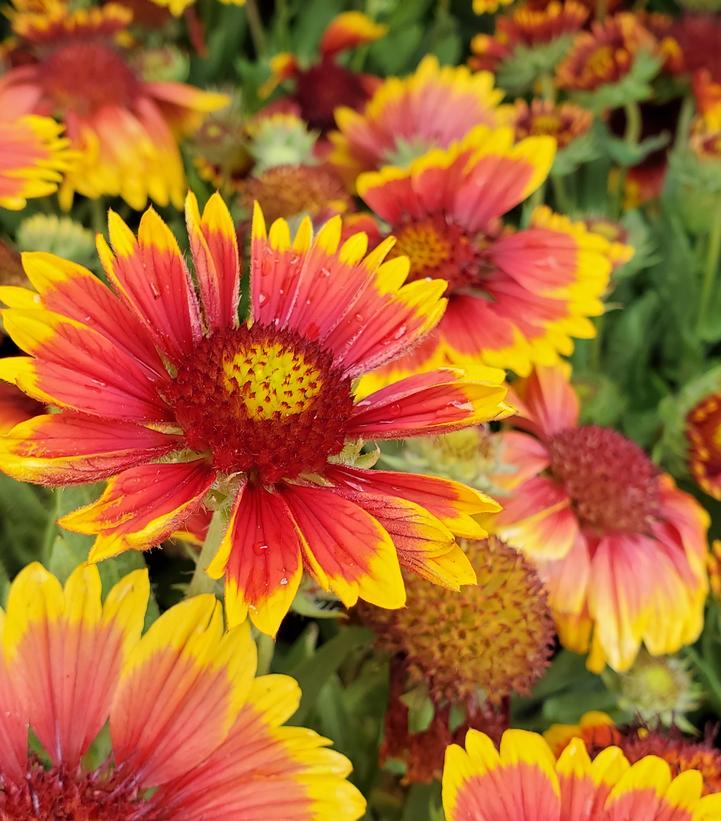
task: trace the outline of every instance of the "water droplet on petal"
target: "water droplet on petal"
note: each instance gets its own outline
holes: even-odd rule
[[[288,578],[286,577],[282,577],[279,582],[280,585],[284,586],[288,584]]]
[[[404,336],[406,334],[407,328],[405,324],[399,327],[396,331],[393,336],[393,339],[397,340]]]
[[[257,296],[257,302],[259,306],[262,306],[267,301],[267,297],[264,293],[259,293]]]
[[[458,400],[450,402],[450,406],[460,410],[471,412],[473,411],[474,407],[472,403],[468,401],[463,401]]]
[[[265,551],[269,549],[269,544],[262,542],[256,542],[253,546],[254,552],[258,555],[262,555]]]

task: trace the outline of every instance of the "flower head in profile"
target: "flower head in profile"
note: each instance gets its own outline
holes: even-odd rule
[[[360,399],[354,392],[355,379],[404,352],[432,329],[445,309],[442,280],[407,282],[408,259],[384,260],[394,241],[388,238],[366,256],[366,235],[355,234],[340,247],[341,219],[333,218],[315,236],[307,217],[292,238],[286,221],[278,220],[267,230],[261,210],[256,208],[252,229],[248,321],[238,320],[240,272],[235,228],[224,202],[214,194],[201,216],[192,193],[185,204],[193,274],[170,230],[151,208],[141,218],[137,238],[115,212],[109,212],[109,245],[101,236],[97,246],[110,288],[82,267],[42,252],[24,255],[25,269],[36,291],[5,287],[0,296],[11,307],[3,313],[6,330],[27,355],[0,360],[0,376],[56,410],[15,427],[0,443],[2,469],[16,478],[55,486],[111,479],[98,501],[63,518],[65,528],[97,536],[89,558],[94,562],[129,549],[143,549],[158,545],[208,502],[218,509],[223,537],[208,573],[226,579],[226,609],[232,625],[249,615],[260,629],[274,634],[294,597],[305,568],[325,591],[330,589],[349,607],[360,597],[383,607],[402,607],[405,597],[400,564],[452,589],[475,581],[475,574],[454,536],[476,538],[485,534],[472,515],[499,508],[490,498],[449,480],[369,469],[373,453],[362,454],[363,442],[442,433],[508,414],[501,373],[489,372],[487,381],[469,381],[457,370],[442,369],[415,375]]]
[[[32,105],[12,88],[9,74],[0,79],[0,208],[20,210],[26,206],[28,199],[50,195],[56,191],[73,160],[68,141],[62,134],[63,127],[50,118],[31,114]]]
[[[638,723],[617,726],[609,716],[603,712],[591,711],[583,715],[577,725],[568,724],[554,724],[543,734],[555,755],[559,756],[574,738],[582,739],[590,755],[594,756],[611,746],[619,747],[630,763],[634,763],[649,755],[657,756],[667,762],[674,777],[688,770],[698,770],[703,777],[703,794],[721,792],[721,751],[713,744],[713,732],[708,733],[704,739],[685,737],[676,727],[664,728]]]
[[[658,471],[643,451],[634,443],[612,429],[593,425],[579,425],[579,400],[561,368],[537,368],[530,377],[515,384],[514,405],[520,410],[514,424],[528,432],[514,431],[503,433],[506,460],[517,468],[496,524],[498,533],[535,560],[547,585],[562,643],[577,652],[590,651],[587,663],[593,671],[600,671],[606,663],[619,672],[630,668],[643,644],[653,656],[672,653],[696,639],[703,625],[703,609],[708,587],[706,563],[708,515],[691,496],[677,489],[671,477]]]
[[[120,196],[135,210],[145,207],[148,197],[160,205],[172,204],[181,208],[186,185],[178,138],[196,128],[206,113],[226,105],[226,95],[204,92],[186,84],[174,82],[146,82],[134,70],[115,41],[118,34],[126,32],[132,16],[128,8],[112,3],[93,8],[73,10],[58,2],[46,14],[20,10],[12,16],[13,31],[31,54],[31,61],[10,70],[4,78],[5,87],[23,101],[29,113],[54,115],[62,122],[77,159],[66,174],[60,189],[61,204],[69,208],[75,192],[88,197]]]
[[[162,614],[141,637],[149,592],[147,572],[140,569],[121,579],[101,602],[101,580],[96,566],[79,566],[63,586],[38,563],[24,567],[11,586],[2,624],[2,654],[0,658],[0,727],[4,739],[0,754],[0,816],[9,819],[48,818],[147,820],[169,818],[185,821],[263,817],[314,819],[334,817],[351,821],[363,815],[365,800],[345,778],[352,768],[341,754],[325,749],[328,742],[309,729],[282,726],[298,707],[300,693],[297,683],[287,676],[267,675],[256,678],[256,650],[247,624],[225,631],[220,603],[210,594],[189,599]],[[93,769],[82,760],[105,725],[109,725],[110,751]],[[41,746],[28,746],[28,727]]]
[[[480,124],[495,126],[507,119],[508,110],[500,104],[504,93],[494,87],[494,78],[489,72],[470,72],[466,67],[440,66],[436,57],[428,55],[422,60],[414,73],[404,78],[393,77],[386,79],[360,112],[344,107],[335,112],[338,131],[328,135],[334,146],[329,158],[351,186],[360,172],[374,170],[386,165],[404,166],[433,148],[446,148]]]
[[[323,33],[319,45],[320,58],[306,66],[291,52],[281,52],[270,60],[271,77],[260,90],[261,96],[268,96],[278,85],[290,82],[294,88],[290,98],[299,106],[301,115],[310,127],[324,132],[334,126],[334,110],[341,105],[357,110],[363,106],[381,81],[376,77],[351,70],[336,60],[337,56],[349,50],[375,41],[385,35],[387,27],[377,23],[365,14],[357,11],[349,11],[340,14],[332,20]]]
[[[608,747],[592,759],[581,738],[574,738],[557,759],[541,735],[516,729],[505,731],[498,750],[488,736],[472,729],[468,732],[464,749],[456,744],[448,747],[443,776],[443,804],[447,821],[497,821],[502,818],[517,821],[616,821],[621,818],[636,821],[711,821],[721,815],[721,795],[702,796],[705,781],[699,771],[691,770],[674,777],[668,764],[658,756],[648,755],[631,765],[619,747]]]
[[[392,370],[412,372],[429,364],[452,363],[470,369],[482,363],[527,374],[534,362],[550,363],[573,350],[573,337],[592,337],[595,330],[588,317],[603,313],[602,297],[611,271],[608,241],[577,223],[542,206],[534,210],[528,228],[519,231],[504,221],[504,216],[530,196],[546,179],[555,155],[555,141],[549,136],[530,137],[515,144],[512,128],[490,130],[480,125],[448,150],[434,150],[404,169],[389,167],[359,176],[358,192],[375,213],[388,223],[397,241],[394,252],[409,256],[413,279],[438,276],[447,281],[448,308],[435,333],[407,359],[391,365]],[[386,380],[391,369],[378,376]]]

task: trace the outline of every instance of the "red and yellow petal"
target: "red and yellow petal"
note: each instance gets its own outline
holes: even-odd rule
[[[521,730],[509,730],[504,733],[499,753],[487,735],[471,729],[466,736],[466,750],[454,744],[447,749],[443,777],[443,805],[447,821],[493,821],[504,818],[520,821],[547,821],[559,818],[560,806],[560,788],[554,768],[554,756],[541,736]]]
[[[514,419],[514,424],[528,430],[543,439],[549,439],[554,433],[577,426],[579,415],[579,400],[567,376],[568,370],[563,366],[547,367],[538,366],[529,377],[515,382],[509,398],[517,410],[517,415]]]
[[[503,509],[493,522],[494,532],[535,560],[545,560],[560,559],[568,555],[576,542],[579,532],[579,524],[566,491],[550,477],[539,476],[529,480],[517,488],[512,497],[503,500]]]
[[[189,272],[174,235],[151,207],[143,215],[140,222],[137,239],[122,219],[111,210],[108,216],[109,235],[112,251],[102,236],[98,238],[98,252],[108,277],[128,306],[133,311],[164,353],[176,362],[190,351],[200,337],[201,329],[198,306]]]
[[[301,540],[290,512],[282,495],[253,484],[246,484],[238,493],[231,512],[227,530],[218,552],[208,569],[208,574],[217,579],[225,573],[225,603],[228,622],[233,625],[243,622],[248,616],[257,628],[266,634],[275,635],[295,596],[302,576]]]
[[[109,339],[89,326],[60,314],[40,309],[9,308],[2,312],[5,330],[20,348],[34,358],[8,357],[0,361],[0,379],[13,382],[38,401],[104,417],[137,421],[160,422],[169,420],[169,409],[159,396],[156,388],[157,380],[135,357],[119,348]]]
[[[190,191],[186,197],[185,215],[195,272],[198,282],[206,326],[210,332],[239,326],[238,312],[240,279],[240,265],[235,227],[231,215],[221,197],[216,193],[209,198],[201,217],[195,195]]]
[[[256,650],[247,624],[228,631],[224,630],[221,604],[211,595],[202,595],[186,600],[167,611],[156,620],[126,660],[110,711],[110,728],[115,764],[134,775],[141,787],[156,786],[183,775],[218,748],[226,738],[248,693],[256,668]]]
[[[372,43],[385,35],[387,31],[387,26],[379,24],[367,15],[357,11],[350,11],[339,14],[329,23],[322,36],[320,43],[321,54],[326,57],[330,57],[342,51],[348,50],[361,45]]]
[[[450,589],[457,590],[464,584],[476,584],[476,575],[466,555],[456,543],[453,533],[437,518],[419,504],[402,498],[347,489],[342,492],[344,496],[360,506],[374,517],[390,535],[396,548],[400,565],[435,583]]]
[[[143,550],[156,545],[169,537],[199,506],[215,480],[215,472],[204,459],[189,462],[150,464],[127,470],[110,480],[105,490],[98,500],[63,517],[58,523],[72,531],[98,536],[89,554],[89,561],[96,562],[130,549]]]
[[[446,478],[391,471],[369,470],[347,466],[329,466],[326,475],[336,484],[341,484],[358,491],[406,499],[419,505],[443,523],[455,536],[473,539],[483,538],[487,533],[474,517],[496,513],[500,510],[500,505],[494,500],[482,493],[465,485]]]
[[[508,389],[501,383],[466,381],[460,371],[447,369],[410,376],[375,392],[355,403],[353,413],[349,421],[348,435],[372,439],[399,439],[422,435],[437,435],[491,420],[505,418],[511,411],[503,401]]]
[[[25,209],[28,199],[52,195],[56,191],[65,171],[71,166],[73,159],[68,140],[62,136],[63,127],[50,118],[31,115],[26,115],[0,122],[0,207],[15,210]],[[3,91],[0,97],[8,97],[7,91]]]
[[[0,434],[6,434],[16,425],[43,413],[45,409],[43,405],[27,396],[14,385],[0,382]],[[2,469],[6,466],[3,458]],[[4,440],[0,439],[0,449]]]
[[[222,821],[243,818],[262,818],[268,821],[285,821],[288,817],[302,821],[320,818],[335,818],[341,821],[353,821],[363,815],[365,802],[358,790],[344,779],[350,771],[350,762],[339,754],[326,748],[327,740],[304,728],[280,726],[298,707],[300,692],[297,683],[287,676],[269,675],[254,680],[234,726],[223,744],[204,761],[180,778],[161,786],[154,799],[168,813],[190,821],[200,821],[209,816]]]
[[[381,607],[392,609],[402,607],[405,602],[405,589],[400,570],[397,552],[390,535],[374,517],[356,504],[333,492],[333,488],[285,485],[280,490],[301,535],[304,564],[321,587],[334,592],[347,608],[353,606],[359,598]]]
[[[293,239],[286,220],[276,220],[267,233],[262,212],[256,203],[253,219],[251,250],[251,299],[253,320],[295,330],[334,352],[336,364],[348,375],[355,376],[399,355],[425,336],[439,321],[445,306],[442,295],[446,285],[440,280],[420,281],[403,286],[408,273],[408,261],[404,258],[383,261],[392,244],[392,240],[382,243],[366,256],[367,237],[361,233],[352,236],[340,245],[342,226],[340,216],[327,221],[314,237],[310,220],[304,220]]]
[[[72,573],[64,587],[39,564],[33,563],[22,570],[13,583],[9,594],[3,639],[4,649],[30,725],[55,765],[76,766],[105,722],[124,661],[140,638],[149,594],[147,571],[134,571],[116,584],[102,604],[100,575],[94,566],[82,565]]]
[[[70,413],[38,415],[18,424],[0,439],[0,463],[2,471],[16,479],[50,485],[63,485],[99,481],[127,469],[162,457],[180,446],[179,437],[126,422],[107,420]]]
[[[22,254],[23,268],[40,298],[40,303],[48,310],[90,326],[108,339],[119,349],[133,356],[158,378],[168,378],[162,360],[153,344],[152,337],[135,315],[94,273],[78,264],[49,253],[41,252],[26,252]]]

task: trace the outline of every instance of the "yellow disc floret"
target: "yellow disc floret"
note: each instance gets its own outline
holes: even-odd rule
[[[239,394],[249,418],[258,420],[289,416],[299,414],[308,409],[321,390],[322,382],[320,370],[314,365],[306,361],[302,352],[287,348],[278,342],[254,344],[225,356],[222,365],[225,386],[229,394]]]

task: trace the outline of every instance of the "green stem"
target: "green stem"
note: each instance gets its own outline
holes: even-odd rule
[[[266,43],[265,33],[256,0],[246,0],[245,6],[248,24],[255,51],[257,56],[261,56],[265,53]]]
[[[543,99],[550,102],[555,103],[556,95],[556,87],[552,75],[547,72],[542,72],[539,77],[539,81],[541,89],[541,94]]]
[[[697,331],[701,333],[705,322],[708,305],[713,294],[721,255],[721,201],[714,211],[709,237],[698,310]]]
[[[259,676],[265,675],[270,672],[271,663],[273,658],[275,647],[275,640],[270,636],[262,633],[258,636],[257,643],[257,649],[258,653],[256,675]]]
[[[186,598],[205,593],[211,593],[215,591],[216,581],[208,575],[207,569],[218,550],[225,534],[227,527],[227,520],[222,511],[214,511],[207,534],[200,553],[197,559],[194,572],[186,591]]]
[[[568,215],[572,212],[570,202],[565,183],[564,178],[560,176],[551,174],[550,178],[554,194],[556,209],[562,213]]]
[[[687,95],[683,100],[678,118],[674,144],[674,148],[678,150],[686,146],[688,142],[688,138],[691,121],[694,115],[695,107],[693,96]]]
[[[640,108],[637,102],[633,101],[624,104],[624,111],[626,119],[624,139],[627,144],[631,146],[637,145],[641,136],[642,124],[641,113]]]

